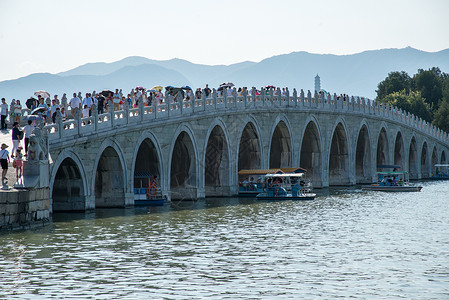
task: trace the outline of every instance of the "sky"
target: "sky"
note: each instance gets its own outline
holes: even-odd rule
[[[0,81],[14,79],[38,72],[56,73],[68,70],[89,62],[113,62],[129,56],[141,56],[152,59],[163,60],[178,58],[201,64],[214,65],[227,65],[244,61],[260,61],[271,56],[300,51],[314,53],[343,55],[378,49],[411,47],[429,52],[434,52],[449,48],[449,0],[374,0],[308,0],[167,0],[163,1],[141,0],[0,0]]]

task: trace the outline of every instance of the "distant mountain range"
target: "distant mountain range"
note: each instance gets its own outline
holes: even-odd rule
[[[119,88],[125,93],[137,86],[152,87],[156,85],[189,86],[193,88],[204,87],[206,83],[212,88],[224,82],[232,82],[237,86],[255,87],[259,88],[267,85],[294,88],[314,91],[314,77],[319,73],[322,88],[332,93],[364,96],[373,99],[376,95],[375,91],[379,82],[385,79],[390,71],[404,71],[412,76],[419,69],[438,67],[444,72],[449,73],[449,49],[436,52],[426,52],[408,47],[401,49],[387,49],[367,51],[351,55],[314,54],[304,52],[298,52],[270,57],[258,63],[248,61],[230,65],[203,65],[176,58],[162,61],[133,56],[111,63],[89,63],[67,71],[56,74],[44,73],[37,73],[13,80],[0,81],[0,97],[5,97],[8,103],[12,98],[24,100],[32,96],[34,91],[45,90],[53,95],[66,93],[68,98],[74,92],[88,92]]]

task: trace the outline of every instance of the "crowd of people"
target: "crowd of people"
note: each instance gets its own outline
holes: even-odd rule
[[[114,91],[106,90],[99,93],[85,93],[84,98],[80,92],[74,93],[69,100],[65,93],[61,99],[55,94],[51,100],[48,93],[43,96],[39,94],[26,100],[23,106],[20,100],[12,99],[8,106],[5,97],[1,99],[0,109],[1,113],[1,130],[5,133],[10,123],[12,131],[12,141],[11,158],[16,169],[17,176],[21,176],[21,162],[26,156],[30,136],[39,121],[45,124],[56,123],[56,117],[59,112],[64,122],[66,119],[75,118],[78,110],[83,118],[91,116],[94,108],[99,115],[113,111],[121,110],[125,108],[136,108],[141,105],[145,106],[158,105],[180,101],[187,101],[194,99],[208,98],[212,96],[213,91],[207,83],[204,88],[198,88],[194,91],[189,86],[178,88],[170,86],[164,87],[158,86],[148,90],[142,87],[137,87],[125,96],[119,88]],[[224,83],[217,88],[218,97],[226,96],[230,97],[234,95],[234,85],[230,83]],[[3,172],[2,178],[6,179],[7,163],[10,159],[7,144],[2,144],[1,161]],[[267,86],[265,92],[268,96],[272,91],[275,95],[279,91],[282,95],[286,95],[286,88],[279,89],[273,86]],[[238,96],[242,96],[245,89],[240,87],[235,89]],[[260,95],[261,91],[253,88],[246,91],[251,95],[255,90],[256,95]],[[25,116],[23,112],[26,107],[28,111]],[[30,115],[35,116],[30,119]],[[25,153],[20,152],[24,149]],[[26,124],[21,128],[20,126]]]

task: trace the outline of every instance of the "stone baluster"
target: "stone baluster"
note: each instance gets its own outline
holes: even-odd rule
[[[79,109],[75,109],[75,119],[77,130],[78,135],[82,134],[81,133],[81,124],[82,126],[81,119],[81,113]]]
[[[302,106],[304,106],[305,98],[304,90],[302,89],[301,88],[300,95],[300,99],[302,103]]]
[[[257,92],[256,88],[254,87],[252,87],[251,92],[252,101],[254,102],[254,106],[256,106]]]
[[[140,121],[143,121],[144,111],[144,105],[143,101],[138,101],[138,105]],[[169,115],[170,113],[170,108],[169,99],[165,98],[166,100],[167,107],[168,113]]]
[[[263,104],[265,107],[265,97],[266,99],[265,95],[266,97],[265,93],[265,89],[262,87],[260,90],[260,97]]]
[[[244,87],[242,91],[242,95],[245,109],[247,106],[247,100],[248,92],[246,87]]]
[[[312,91],[308,90],[307,97],[308,106],[311,107],[312,105],[311,106],[312,99],[311,92]]]
[[[271,87],[268,91],[269,93],[269,99],[272,106],[273,104],[273,99],[274,101],[273,97],[274,99],[273,90]]]
[[[95,133],[98,129],[98,109],[96,105],[94,103],[91,107],[92,114],[94,127]]]
[[[298,97],[296,88],[294,88],[293,91],[293,96],[294,106],[297,107]]]
[[[59,110],[57,112],[56,110],[55,123],[57,124],[58,128],[58,134],[59,138],[62,138],[63,136],[63,129],[64,131],[63,125],[64,127],[63,123],[62,116]]]
[[[290,106],[290,93],[288,88],[286,86],[285,95],[287,106]]]
[[[124,101],[127,101],[123,104],[125,117],[126,119],[126,124],[130,123],[129,122],[129,106],[127,100]]]
[[[214,87],[213,89],[212,94],[212,100],[214,104],[214,109],[216,109],[217,101],[218,98],[217,91]],[[225,94],[227,93],[222,93],[225,95],[227,95]],[[226,96],[224,96],[226,97],[228,96]]]
[[[313,95],[314,101],[316,104],[315,106],[318,107],[318,104],[321,100],[319,95],[317,91],[315,89],[314,93],[314,97]]]
[[[238,100],[238,94],[236,88],[234,87],[232,91],[233,98],[234,104],[235,105],[237,104]],[[228,103],[225,103],[225,107],[227,108],[228,107]],[[245,102],[245,106],[246,108],[246,104]]]

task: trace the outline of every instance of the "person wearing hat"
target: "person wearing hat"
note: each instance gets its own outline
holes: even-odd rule
[[[2,169],[2,180],[7,180],[6,176],[8,168],[8,164],[10,160],[9,156],[9,152],[5,149],[9,147],[4,142],[1,146],[0,155],[0,162]]]

